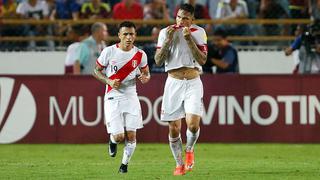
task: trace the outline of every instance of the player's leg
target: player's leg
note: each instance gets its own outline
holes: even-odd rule
[[[127,173],[128,165],[130,161],[131,157],[132,157],[136,147],[136,132],[134,131],[126,131],[125,146],[123,152],[122,163],[119,169],[119,172],[122,173]]]
[[[200,132],[200,128],[199,126],[202,114],[203,114],[203,104],[202,100],[203,94],[203,86],[201,81],[199,77],[188,81],[188,86],[190,87],[187,93],[186,98],[184,102],[184,106],[186,114],[186,119],[187,129],[186,134],[187,138],[186,147],[186,160],[185,162],[186,166],[186,170],[191,171],[194,165],[194,146],[198,139]]]
[[[191,171],[193,167],[194,163],[194,146],[197,141],[200,134],[200,123],[201,117],[197,115],[191,114],[186,114],[186,122],[187,126],[186,135],[187,139],[186,146],[186,157],[185,163],[186,169],[187,171]]]
[[[109,154],[111,157],[115,157],[117,153],[117,144],[118,144],[124,141],[125,137],[125,134],[123,133],[119,133],[121,134],[114,134],[116,135],[110,134],[109,145],[109,149],[108,147],[109,153]]]
[[[115,157],[117,153],[117,144],[124,141],[125,136],[124,133],[124,124],[123,119],[118,107],[118,103],[117,101],[109,100],[105,100],[104,106],[104,110],[106,123],[105,123],[108,133],[110,134],[109,139],[108,150],[109,154],[111,157]]]
[[[141,112],[140,110],[136,111],[132,111],[131,113],[125,113],[123,114],[125,125],[125,145],[123,153],[122,162],[121,167],[120,165],[119,172],[122,173],[126,173],[128,170],[128,165],[132,156],[133,156],[136,146],[136,133],[137,129],[139,129],[143,127],[142,117]],[[136,100],[131,101],[130,105],[134,105],[135,109],[137,109],[137,107],[141,107],[139,105],[138,97]],[[134,103],[136,102],[137,104]]]
[[[174,175],[184,175],[185,171],[184,166],[182,154],[182,142],[180,134],[181,128],[181,119],[185,117],[185,113],[183,105],[184,94],[186,86],[185,85],[185,80],[179,80],[174,78],[169,75],[166,81],[163,97],[161,108],[161,121],[168,122],[169,124],[169,133],[168,138],[171,151],[176,162],[176,166],[174,171]]]
[[[176,167],[174,171],[174,175],[183,175],[185,174],[184,165],[182,154],[182,142],[180,133],[181,129],[181,118],[180,120],[172,121],[169,122],[169,143],[171,151],[176,162]]]

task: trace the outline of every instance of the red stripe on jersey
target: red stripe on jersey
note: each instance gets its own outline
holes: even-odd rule
[[[176,24],[172,25],[171,26],[175,29],[179,29],[184,27],[185,26],[180,26]]]
[[[190,31],[193,32],[197,31],[199,29],[195,28],[190,28]]]
[[[198,48],[203,52],[207,54],[208,48],[207,50],[207,45],[205,44],[203,45],[197,45]]]
[[[175,29],[180,29],[184,27],[185,26],[179,26],[176,24],[175,24],[171,26]],[[197,31],[199,29],[195,28],[190,28],[190,31],[193,32]]]
[[[123,67],[119,69],[116,73],[109,77],[109,79],[113,80],[115,79],[119,79],[121,83],[128,75],[138,67],[141,62],[143,53],[139,51],[123,66]],[[112,88],[109,84],[108,86],[107,93],[112,90]],[[138,61],[135,63],[133,63],[133,61]]]
[[[160,49],[162,48],[157,46],[156,49]]]
[[[117,42],[116,47],[119,48],[119,44]]]
[[[97,58],[96,62],[98,65],[104,68],[107,66],[103,66],[103,65],[99,63],[98,59]]]

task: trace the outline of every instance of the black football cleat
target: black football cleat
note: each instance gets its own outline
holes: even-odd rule
[[[108,147],[109,151],[109,154],[111,157],[115,157],[117,153],[117,144],[115,143],[111,143],[113,142],[109,141],[109,149]]]
[[[122,164],[121,165],[119,169],[118,173],[127,173],[128,172],[127,168],[128,170],[128,165]]]

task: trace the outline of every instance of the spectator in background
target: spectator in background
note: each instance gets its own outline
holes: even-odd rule
[[[144,5],[144,19],[160,19],[169,20],[170,17],[167,9],[165,0],[149,0],[149,2],[148,3]]]
[[[167,0],[168,9],[170,17],[173,18],[176,16],[175,11],[176,7],[182,3],[184,1],[182,0]]]
[[[90,0],[92,1],[83,4],[81,8],[81,18],[90,19],[97,19],[110,18],[112,13],[111,10],[111,8],[109,4],[102,2],[100,1],[102,0]]]
[[[257,12],[259,5],[259,4],[258,0],[245,0],[248,8],[248,18],[255,19],[257,16]]]
[[[0,18],[9,19],[13,19],[17,18],[16,10],[17,6],[17,2],[16,4],[15,0],[3,0],[1,4],[0,5]]]
[[[275,19],[288,18],[289,16],[286,12],[286,10],[275,0],[261,0],[260,8],[259,17],[265,19]],[[263,26],[263,34],[266,35],[281,35],[288,34],[288,27],[284,27],[276,24],[266,24],[264,25]]]
[[[143,8],[139,2],[136,2],[136,0],[122,0],[122,1],[114,5],[113,9],[113,13],[112,18],[115,19],[121,20],[136,19],[143,19]],[[110,32],[112,35],[116,35],[118,32],[118,30],[116,26],[110,26]],[[141,35],[141,30],[139,26],[137,26],[137,34],[140,35]]]
[[[27,0],[20,3],[19,4],[16,10],[17,14],[22,18],[29,19],[33,19],[37,20],[42,19],[48,19],[49,17],[49,12],[48,5],[46,1],[38,0]],[[48,35],[52,35],[52,30],[50,30],[50,26],[40,25],[25,25],[23,35],[31,36],[40,35],[46,36]],[[51,40],[47,40],[47,45],[48,50],[54,50],[54,42]],[[35,41],[31,41],[30,40],[28,49],[31,50],[35,50],[36,48],[36,43]]]
[[[146,4],[144,6],[144,18],[145,20],[156,19],[169,20],[170,18],[166,4],[165,0],[148,0]],[[139,29],[139,33],[145,35],[149,36],[152,32],[154,26],[161,28],[161,25],[141,25],[143,26]],[[149,67],[151,67],[150,65]]]
[[[290,18],[299,19],[305,18],[307,17],[308,1],[310,0],[289,0],[289,4],[290,4],[289,6]]]
[[[107,29],[106,25],[100,22],[95,22],[91,27],[91,36],[83,40],[79,46],[76,51],[76,61],[74,65],[74,74],[92,74],[92,70],[95,66],[96,60],[99,56],[102,50],[106,47],[105,42],[106,39],[108,35]]]
[[[55,0],[55,8],[52,15],[54,19],[69,19],[78,20],[79,16],[80,6],[76,1],[77,0]]]
[[[123,1],[118,3],[114,6],[113,10],[113,14],[112,18],[115,19],[122,19],[120,20],[129,19],[143,19],[143,9],[140,3],[139,3],[134,0],[121,0]]]
[[[310,0],[291,0],[289,1],[290,5],[289,6],[290,18],[296,19],[300,19],[308,17],[307,8],[308,10],[308,1]],[[294,24],[292,25],[291,26],[291,34],[294,34],[297,28],[297,26],[298,25]]]
[[[309,0],[309,11],[310,17],[313,21],[314,20],[320,19],[320,0]]]
[[[80,5],[81,4],[78,4],[76,0],[55,0],[54,3],[54,8],[50,15],[50,19],[52,20],[59,19],[71,19],[75,21],[79,19]],[[53,24],[53,34],[60,36],[66,36],[67,34],[68,28],[72,28],[71,27],[61,23],[57,23]],[[62,45],[63,42],[59,42],[62,43],[59,45]]]
[[[285,55],[288,56],[293,55],[293,58],[295,67],[293,71],[293,74],[298,74],[300,60],[299,59],[299,51],[295,51],[299,49],[300,49],[302,42],[302,35],[304,31],[304,27],[302,26],[298,26],[295,32],[296,38],[292,44],[289,46],[291,47],[287,47],[284,52],[285,52]]]
[[[207,0],[207,4],[210,17],[213,19],[215,18],[217,13],[216,14],[218,6],[218,5],[220,2],[220,0]]]
[[[224,20],[231,19],[240,19],[247,18],[249,17],[247,5],[245,1],[241,0],[222,0],[218,5],[218,7],[216,17],[218,19],[226,19]],[[225,30],[228,34],[229,35],[245,35],[249,33],[249,29],[248,25],[243,24],[241,25],[227,24],[229,25],[220,25],[216,28],[221,28]]]
[[[155,53],[157,49],[156,44],[157,46],[157,40],[160,32],[160,28],[158,27],[153,27],[151,35],[153,40],[151,43],[146,43],[142,48],[146,53],[148,57],[148,65],[151,70],[151,72],[164,72],[164,66],[159,67],[154,63],[155,61],[154,59]]]
[[[17,4],[15,1],[16,0],[0,0],[0,19],[16,19],[18,16],[16,12]],[[6,26],[0,25],[0,36],[17,36],[21,35],[22,27],[20,26]],[[3,41],[0,44],[0,49],[5,50],[12,50],[16,48],[20,47],[17,42]]]
[[[217,48],[218,48],[219,52],[218,57],[217,57],[217,55],[208,54],[208,58],[212,63],[212,64],[216,66],[216,73],[218,74],[233,73],[239,73],[239,67],[238,54],[236,49],[231,45],[227,39],[227,33],[225,30],[221,29],[217,29],[214,33],[215,38],[214,43]],[[215,52],[211,49],[208,49],[208,52]],[[221,56],[221,60],[217,58]]]
[[[75,25],[70,27],[69,27],[67,35],[68,37],[73,43],[68,46],[65,61],[65,74],[73,74],[73,67],[77,58],[76,56],[77,54],[77,49],[80,45],[81,44],[80,42],[85,39],[88,35],[88,34],[85,29],[84,26],[80,25]]]

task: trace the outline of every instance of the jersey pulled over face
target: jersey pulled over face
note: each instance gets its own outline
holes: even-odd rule
[[[127,51],[131,50],[132,49],[134,45],[133,45],[136,38],[136,32],[134,27],[122,27],[119,31],[118,36],[120,40],[120,44],[119,45],[122,50]]]

